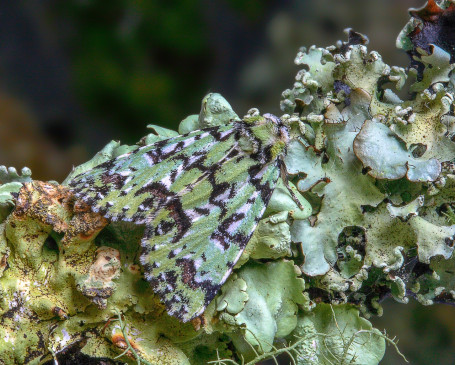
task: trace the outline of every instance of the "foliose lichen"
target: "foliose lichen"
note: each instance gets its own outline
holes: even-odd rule
[[[91,160],[75,168],[62,183],[34,181],[25,167],[20,175],[12,168],[0,167],[0,364],[41,364],[77,353],[79,357],[126,363],[160,364],[249,363],[283,354],[293,357],[297,365],[338,363],[377,364],[383,356],[386,342],[393,343],[364,318],[384,314],[380,302],[387,296],[405,304],[411,296],[424,305],[455,302],[455,143],[453,26],[454,4],[447,0],[437,2],[430,0],[424,8],[411,11],[412,18],[398,37],[397,45],[411,55],[410,69],[388,66],[377,52],[367,50],[368,38],[348,28],[348,40],[326,48],[301,48],[294,62],[301,68],[292,87],[282,93],[282,118],[299,120],[302,137],[290,144],[285,162],[292,188],[301,204],[299,208],[281,182],[276,189],[265,214],[232,275],[201,317],[184,324],[167,315],[163,305],[144,279],[138,258],[143,227],[122,222],[110,223],[75,199],[66,184],[74,176],[134,148],[112,141]],[[179,133],[227,123],[238,116],[221,95],[212,93],[204,97],[200,114],[187,117],[179,126]],[[144,145],[174,136],[177,132],[150,125],[151,132],[137,144]],[[259,115],[258,109],[250,109],[247,118]]]

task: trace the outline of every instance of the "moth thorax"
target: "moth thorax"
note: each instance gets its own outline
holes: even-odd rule
[[[253,138],[251,138],[251,135],[242,135],[238,141],[238,145],[239,145],[241,149],[247,153],[252,154],[258,152],[259,146],[259,144],[257,140]]]
[[[264,114],[264,121],[261,125],[257,125],[252,128],[254,134],[261,142],[263,146],[269,145],[272,146],[278,143],[281,144],[281,143],[288,144],[290,136],[288,127],[282,123],[279,118],[271,114]]]
[[[283,123],[280,118],[272,114],[267,113],[264,116],[269,124],[270,125],[271,125],[274,132],[273,133],[276,139],[276,142],[282,142],[286,144],[288,143],[290,138],[290,134],[288,126]]]
[[[288,127],[282,124],[283,125],[278,126],[278,134],[280,141],[281,141],[286,144],[289,142],[290,138],[290,132]]]

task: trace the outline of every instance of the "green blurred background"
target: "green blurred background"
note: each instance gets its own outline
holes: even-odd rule
[[[398,0],[262,0],[201,0],[151,1],[115,0],[107,1],[87,0],[10,0],[0,2],[0,163],[19,168],[25,165],[31,168],[36,179],[61,181],[75,165],[85,161],[112,139],[118,139],[125,143],[134,143],[147,133],[145,127],[149,122],[174,129],[185,116],[199,112],[201,99],[208,92],[218,92],[225,96],[239,115],[244,115],[250,107],[257,107],[263,112],[279,113],[280,93],[292,84],[298,68],[292,63],[299,46],[328,46],[344,38],[343,29],[349,26],[370,37],[369,50],[378,50],[389,65],[408,66],[408,56],[395,49],[395,38],[408,19],[407,8],[423,6],[424,1]],[[384,303],[384,317],[371,319],[377,327],[400,339],[399,345],[412,364],[455,364],[455,308],[447,306],[423,307],[413,302],[405,306],[389,300]],[[383,364],[403,364],[392,348],[388,348]]]

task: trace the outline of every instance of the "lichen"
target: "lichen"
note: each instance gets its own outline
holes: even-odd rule
[[[397,45],[411,56],[410,69],[387,65],[378,53],[367,49],[368,38],[348,28],[348,40],[326,48],[301,48],[295,60],[299,70],[293,87],[282,93],[282,119],[292,123],[291,135],[299,136],[287,146],[285,165],[295,200],[280,180],[264,215],[233,272],[203,315],[186,324],[170,316],[145,279],[138,259],[144,227],[122,222],[109,222],[74,197],[67,185],[75,175],[136,148],[113,141],[87,162],[75,168],[62,183],[33,181],[26,167],[20,176],[15,169],[0,167],[0,358],[0,364],[37,364],[61,358],[74,349],[91,358],[148,364],[252,363],[287,352],[298,364],[325,364],[342,363],[377,364],[384,354],[386,342],[396,344],[371,326],[366,317],[384,314],[380,303],[387,296],[406,304],[411,296],[424,305],[455,302],[454,272],[455,222],[455,97],[454,58],[450,35],[454,10],[452,2],[430,0],[424,8],[411,11],[412,18],[398,37]],[[200,113],[186,118],[180,124],[179,133],[225,124],[240,119],[223,96],[213,93],[204,97]],[[142,146],[177,135],[176,131],[150,125],[150,133],[137,143]],[[253,107],[244,118],[247,122],[263,118]]]
[[[297,365],[312,364],[340,364],[347,363],[356,364],[378,364],[385,351],[385,342],[383,336],[378,330],[373,328],[368,321],[360,317],[357,309],[349,305],[332,307],[326,304],[319,304],[310,315],[300,318],[294,334],[297,338],[307,339],[297,347],[296,352]]]

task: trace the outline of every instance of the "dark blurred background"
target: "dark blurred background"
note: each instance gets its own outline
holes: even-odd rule
[[[369,36],[369,50],[378,50],[389,65],[407,66],[409,60],[405,54],[395,49],[395,38],[408,19],[407,8],[424,6],[424,1],[408,0],[261,0],[182,0],[168,1],[112,0],[108,2],[93,0],[8,0],[0,2],[0,164],[20,168],[25,165],[31,168],[35,179],[62,181],[74,165],[84,162],[113,138],[131,144],[146,134],[146,124],[151,123],[174,129],[186,115],[198,113],[202,97],[209,91],[222,93],[241,117],[253,106],[264,112],[279,113],[280,93],[292,84],[298,68],[292,63],[299,46],[327,46],[344,37],[343,28],[350,27]],[[407,306],[390,301],[385,302],[384,317],[371,320],[380,329],[386,328],[390,336],[398,336],[400,347],[412,364],[455,364],[455,308],[446,306],[423,307],[413,302]],[[404,364],[390,346],[382,364]]]

